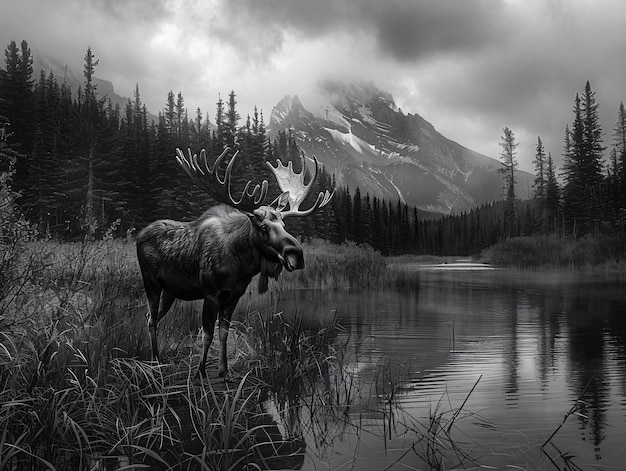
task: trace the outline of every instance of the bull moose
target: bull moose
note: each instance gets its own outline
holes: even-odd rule
[[[209,169],[206,151],[201,151],[199,156],[188,149],[187,155],[177,148],[177,162],[197,185],[220,204],[210,208],[194,221],[157,220],[144,228],[137,236],[137,254],[149,307],[147,316],[153,359],[158,360],[157,328],[159,320],[165,316],[175,299],[188,300],[204,299],[202,317],[204,336],[203,353],[196,376],[205,377],[207,354],[211,344],[216,320],[219,316],[220,353],[218,371],[219,377],[226,377],[228,373],[226,348],[231,316],[238,302],[254,276],[260,273],[258,288],[260,292],[267,291],[269,277],[276,279],[283,268],[290,272],[304,268],[303,250],[298,240],[285,229],[283,219],[290,216],[305,216],[325,206],[331,201],[333,194],[327,190],[320,192],[314,204],[307,210],[301,210],[300,206],[309,192],[317,176],[319,163],[314,155],[315,170],[305,185],[306,162],[302,153],[302,172],[295,172],[290,161],[286,167],[278,160],[275,166],[267,162],[282,192],[270,205],[263,205],[269,187],[266,180],[252,188],[249,180],[238,200],[232,197],[231,174],[238,152],[229,161],[223,177],[219,176],[217,170],[228,152],[227,147]]]

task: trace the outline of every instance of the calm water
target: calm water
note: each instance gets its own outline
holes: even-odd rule
[[[329,294],[315,291],[296,292],[279,302],[279,309],[298,312],[311,324],[338,319],[344,329],[332,342],[342,351],[342,371],[327,376],[334,385],[326,398],[301,408],[299,419],[307,447],[302,470],[341,469],[380,470],[396,462],[392,469],[427,469],[418,455],[428,453],[425,437],[430,418],[440,413],[442,422],[452,421],[451,440],[439,441],[439,450],[446,450],[452,442],[480,464],[500,469],[557,469],[541,451],[541,446],[562,423],[565,414],[578,405],[545,448],[559,466],[564,467],[558,451],[572,457],[572,463],[584,469],[626,469],[626,283],[610,276],[584,275],[524,274],[501,271],[420,271],[420,280],[414,287],[376,292],[344,291]],[[457,464],[459,452],[446,451],[445,470]],[[349,396],[350,408],[339,406]]]

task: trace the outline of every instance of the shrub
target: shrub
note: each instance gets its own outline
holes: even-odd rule
[[[502,266],[512,266],[522,268],[550,268],[569,267],[576,268],[595,267],[608,264],[612,266],[619,265],[619,261],[624,255],[617,239],[605,237],[586,237],[579,239],[562,239],[555,236],[533,236],[531,237],[519,237],[508,239],[487,249],[483,253],[483,258],[490,263]]]

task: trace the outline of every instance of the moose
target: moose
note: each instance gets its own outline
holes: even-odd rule
[[[220,204],[210,208],[194,221],[157,220],[146,227],[136,236],[137,254],[148,303],[147,319],[153,359],[159,361],[157,338],[157,324],[167,313],[175,299],[188,300],[204,299],[202,311],[202,325],[204,332],[203,353],[196,377],[205,377],[207,354],[212,342],[216,320],[219,316],[220,353],[218,367],[218,376],[226,378],[228,374],[226,347],[231,318],[239,299],[245,292],[253,277],[259,273],[258,288],[261,293],[268,289],[268,278],[277,279],[283,268],[289,272],[304,268],[303,246],[285,228],[283,219],[292,216],[306,216],[327,205],[335,194],[327,190],[320,192],[312,206],[306,210],[299,209],[317,178],[319,163],[314,155],[315,168],[312,176],[305,185],[306,164],[304,154],[301,154],[302,172],[294,172],[291,160],[285,167],[279,159],[275,166],[267,162],[282,192],[271,204],[264,205],[268,189],[267,179],[251,188],[252,182],[248,181],[237,201],[232,195],[231,176],[238,150],[228,162],[223,178],[218,175],[218,169],[230,150],[226,147],[210,169],[204,148],[198,156],[187,149],[187,156],[177,147],[175,159],[195,184]]]

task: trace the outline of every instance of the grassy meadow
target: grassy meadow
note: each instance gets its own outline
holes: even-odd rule
[[[232,470],[297,468],[304,458],[305,448],[297,415],[302,400],[311,412],[308,433],[323,442],[328,435],[328,423],[345,424],[346,410],[358,400],[358,386],[344,367],[342,345],[337,339],[342,327],[335,322],[305,330],[297,313],[277,313],[274,303],[282,290],[309,289],[383,288],[392,284],[413,283],[417,272],[402,268],[407,263],[438,263],[444,259],[430,256],[386,259],[370,248],[349,243],[337,246],[316,240],[304,245],[306,268],[270,281],[270,291],[259,296],[255,279],[240,302],[229,338],[229,362],[233,379],[228,384],[217,378],[217,331],[207,368],[209,381],[193,380],[200,357],[200,302],[177,302],[159,325],[159,342],[163,364],[152,362],[145,316],[147,307],[133,241],[108,238],[100,241],[3,243],[0,264],[0,469],[15,470],[193,469]],[[547,237],[514,239],[487,250],[482,258],[494,264],[538,268],[597,266],[624,271],[624,261],[610,261],[619,248],[589,239],[568,243]],[[406,447],[431,469],[441,469],[442,449],[456,450],[449,433],[461,410],[435,409],[429,420],[438,427],[415,428],[415,442]],[[389,387],[389,410],[377,411],[387,417],[393,416],[393,382],[381,375],[381,388]],[[270,402],[279,406],[280,418],[271,420],[262,405]],[[277,420],[292,425],[278,430]],[[417,453],[425,443],[427,452]]]
[[[270,459],[302,457],[292,449],[300,445],[294,437],[281,437],[259,408],[268,385],[319,385],[319,377],[337,368],[338,352],[328,352],[329,342],[320,342],[320,337],[334,336],[337,325],[321,326],[313,336],[304,332],[298,321],[285,321],[279,313],[270,312],[273,293],[282,289],[323,289],[362,286],[378,287],[385,280],[386,262],[378,253],[351,244],[331,247],[321,241],[306,245],[307,270],[282,274],[268,294],[258,295],[254,280],[237,309],[244,312],[243,321],[233,323],[229,340],[229,359],[234,379],[228,385],[216,378],[217,337],[207,369],[211,380],[202,382],[192,380],[200,358],[199,330],[201,302],[177,303],[159,325],[159,341],[164,364],[152,363],[145,317],[147,307],[133,242],[110,239],[99,241],[66,242],[34,241],[4,247],[0,296],[0,469],[132,469],[148,466],[152,469],[262,469]]]

